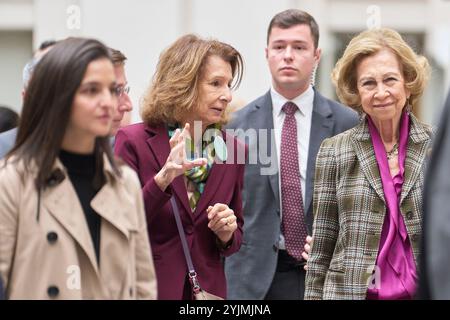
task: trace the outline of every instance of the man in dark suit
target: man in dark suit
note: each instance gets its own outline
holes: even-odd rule
[[[0,300],[4,300],[4,293],[3,282],[0,276]]]
[[[323,139],[333,136],[356,125],[359,117],[351,109],[323,97],[311,84],[314,70],[319,62],[322,49],[318,49],[319,32],[317,24],[313,17],[303,11],[291,9],[282,12],[274,16],[268,28],[266,56],[272,77],[272,87],[268,92],[237,112],[229,128],[242,130],[236,132],[249,146],[249,158],[245,169],[244,192],[244,238],[240,251],[227,259],[225,264],[229,299],[302,299],[304,294],[305,262],[301,255],[307,234],[311,235],[313,215],[312,210],[313,183],[316,155]]]
[[[450,89],[440,120],[437,133],[434,140],[431,157],[429,162],[424,188],[423,211],[423,234],[420,275],[419,288],[419,298],[424,299],[450,299],[450,276],[449,267],[450,261],[448,253],[448,249],[450,242],[450,208],[449,204],[450,190],[450,181],[448,177],[450,173],[449,167],[450,153]]]

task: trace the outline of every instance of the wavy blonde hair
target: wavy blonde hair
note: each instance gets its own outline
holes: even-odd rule
[[[217,56],[230,63],[234,82],[232,88],[237,88],[242,80],[243,70],[243,61],[239,52],[231,46],[220,41],[209,39],[202,39],[195,35],[189,34],[179,38],[161,54],[151,85],[144,94],[141,104],[141,114],[143,121],[150,125],[157,125],[165,123],[180,123],[189,115],[195,112],[199,99],[199,84],[208,57]],[[224,112],[220,124],[228,123],[229,112]]]
[[[354,37],[347,46],[343,55],[338,61],[332,73],[332,80],[336,88],[337,95],[341,102],[362,113],[362,109],[360,97],[357,88],[357,67],[361,61],[365,57],[373,55],[386,48],[390,50],[396,55],[401,66],[405,82],[405,87],[410,91],[411,95],[409,101],[413,108],[422,95],[428,80],[430,73],[430,67],[427,59],[423,56],[416,54],[413,50],[403,39],[399,33],[394,30],[387,28],[379,28],[365,31]]]

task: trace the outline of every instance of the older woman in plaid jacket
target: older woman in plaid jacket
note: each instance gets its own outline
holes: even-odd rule
[[[417,275],[416,262],[418,257],[422,215],[423,169],[432,134],[431,127],[421,123],[410,111],[422,94],[429,74],[429,66],[427,60],[413,51],[395,30],[382,28],[363,32],[351,40],[342,57],[337,63],[332,75],[340,100],[362,114],[360,125],[334,137],[324,140],[317,157],[315,180],[313,241],[307,267],[305,299],[411,299],[415,295]]]

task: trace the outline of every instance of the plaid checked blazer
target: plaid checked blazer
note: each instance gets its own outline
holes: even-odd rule
[[[313,240],[306,278],[305,299],[365,299],[369,281],[375,266],[386,209],[382,183],[367,123],[367,118],[363,118],[359,125],[336,136],[323,141],[316,160],[315,182],[313,204],[314,215]],[[432,135],[431,127],[421,123],[411,114],[410,128],[405,163],[405,173],[400,202],[400,208],[412,246],[416,265],[420,248],[420,237],[422,229],[422,193],[424,174],[424,166]]]

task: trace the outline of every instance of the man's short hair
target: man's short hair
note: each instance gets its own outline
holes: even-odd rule
[[[317,23],[311,15],[304,11],[296,9],[288,9],[277,14],[273,17],[269,25],[267,35],[267,44],[269,43],[269,39],[272,29],[276,27],[283,29],[287,29],[294,26],[299,25],[306,25],[310,27],[311,33],[314,43],[315,49],[319,48],[318,47],[319,39],[319,28]]]
[[[19,115],[15,111],[10,108],[9,107],[0,105],[0,133],[10,130],[16,127],[17,127],[19,120]]]
[[[127,59],[127,58],[121,51],[111,48],[109,48],[113,64],[115,65],[119,65],[124,64]]]
[[[43,41],[40,45],[38,49],[40,51],[47,49],[47,48],[52,46],[56,44],[58,42],[54,40],[45,40],[47,41]]]

